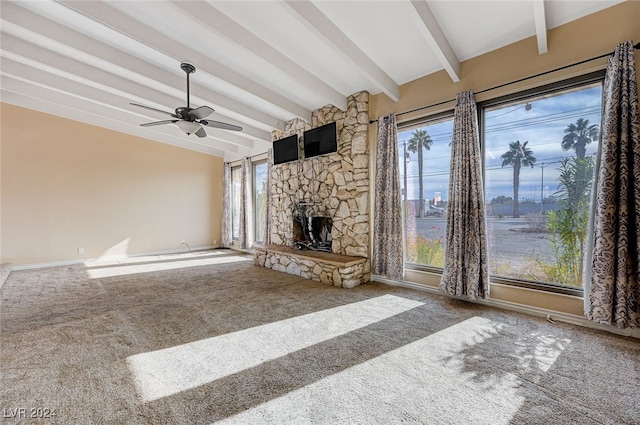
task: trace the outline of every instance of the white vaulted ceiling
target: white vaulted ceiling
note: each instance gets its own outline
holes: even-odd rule
[[[621,2],[617,1],[459,1],[455,0],[425,1],[279,1],[1,1],[1,101],[233,160],[265,152],[270,145],[270,133],[295,116],[309,121],[312,110],[331,104],[344,109],[348,95],[365,89],[373,94],[382,93],[397,101],[401,84],[444,69],[457,82],[460,62],[531,36],[537,36],[539,53],[546,52],[546,30]],[[165,115],[129,105],[130,101],[173,113],[175,107],[186,106],[186,77],[179,64],[186,60],[198,69],[191,77],[191,107],[210,105],[216,112],[207,118],[243,126],[242,133],[206,127],[207,138],[185,135],[174,125],[139,127],[141,123],[168,119]]]

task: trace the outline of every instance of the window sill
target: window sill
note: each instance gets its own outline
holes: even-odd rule
[[[564,286],[549,283],[539,282],[534,282],[516,279],[511,279],[502,277],[490,276],[490,280],[491,284],[498,284],[546,292],[583,298],[584,293],[583,289],[574,287]],[[416,264],[405,264],[405,270],[413,270],[433,274],[442,275],[442,268],[427,266]]]
[[[521,305],[524,309],[531,308],[541,309],[551,314],[559,313],[573,315],[579,317],[583,316],[584,305],[582,296],[576,296],[535,289],[521,287],[509,284],[499,283],[491,279],[490,282],[490,301],[507,302],[516,305]],[[405,282],[422,286],[431,289],[438,290],[441,277],[441,270],[433,268],[432,270],[418,270],[415,268],[405,268]]]
[[[563,322],[608,332],[623,336],[628,336],[640,339],[640,329],[618,329],[614,327],[597,324],[589,321],[583,315],[583,302],[582,298],[510,286],[497,283],[492,285],[490,300],[478,300],[470,302],[536,316],[544,318],[552,322]],[[438,288],[440,274],[408,269],[404,281],[394,281],[378,276],[372,276],[372,281],[424,291],[445,297],[454,298],[444,294]]]

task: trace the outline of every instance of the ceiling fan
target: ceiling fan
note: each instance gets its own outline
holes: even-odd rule
[[[187,76],[187,106],[179,107],[175,109],[175,113],[168,112],[132,102],[131,105],[170,115],[174,119],[139,124],[144,127],[168,124],[175,124],[187,135],[194,134],[199,137],[206,137],[206,133],[202,125],[226,130],[241,131],[242,127],[222,122],[203,119],[215,111],[210,106],[202,106],[195,108],[190,108],[189,75],[197,70],[195,66],[187,62],[182,62],[180,66]]]

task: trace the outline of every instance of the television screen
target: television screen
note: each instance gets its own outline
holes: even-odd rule
[[[305,158],[308,158],[338,151],[337,150],[337,129],[336,121],[304,132],[304,154]]]
[[[297,160],[298,158],[298,135],[293,135],[274,141],[273,144],[273,164],[275,165]]]

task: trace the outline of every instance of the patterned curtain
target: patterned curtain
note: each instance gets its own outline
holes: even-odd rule
[[[241,188],[240,213],[239,234],[238,243],[240,249],[251,249],[253,242],[253,228],[252,193],[252,165],[250,159],[246,157],[242,158],[241,173]]]
[[[272,208],[271,204],[272,200],[271,186],[272,182],[272,176],[271,176],[273,164],[273,150],[269,148],[268,152],[267,165],[266,188],[266,204],[264,232],[263,240],[264,244],[271,244],[271,235],[272,221],[271,216]]]
[[[597,169],[593,227],[594,234],[593,247],[590,263],[590,275],[585,283],[585,314],[589,320],[603,324],[614,325],[619,328],[640,327],[640,231],[640,140],[640,122],[638,104],[638,91],[634,59],[634,49],[632,41],[617,45],[607,67],[603,92],[602,140]]]
[[[472,91],[468,91],[458,94],[455,109],[448,197],[445,263],[440,285],[440,290],[450,295],[465,296],[470,299],[489,298],[489,293],[486,230],[480,147],[478,133],[477,110]]]
[[[401,193],[399,176],[397,130],[395,113],[378,119],[378,132],[376,158],[375,194],[373,248],[373,273],[382,276],[397,280],[403,279],[404,269]]]
[[[222,211],[222,226],[221,245],[224,247],[230,247],[232,243],[232,232],[231,228],[232,224],[231,197],[231,164],[225,161],[223,171],[223,188]]]

